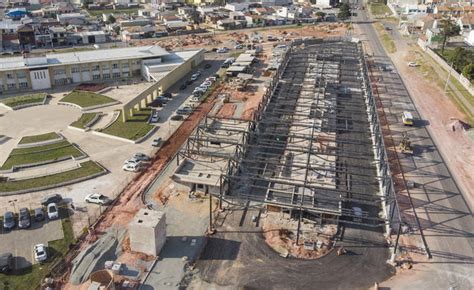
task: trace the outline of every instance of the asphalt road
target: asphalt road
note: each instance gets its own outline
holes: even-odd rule
[[[385,113],[396,144],[400,141],[402,132],[407,132],[415,150],[413,156],[409,155],[399,154],[403,170],[408,181],[415,183],[415,188],[410,189],[412,200],[419,218],[428,246],[428,250],[432,255],[432,259],[426,259],[420,258],[414,261],[417,272],[416,279],[410,279],[410,285],[412,289],[447,289],[452,286],[458,289],[472,289],[474,282],[474,220],[471,211],[444,161],[443,154],[439,152],[430,134],[429,120],[424,120],[417,110],[402,80],[380,42],[374,28],[363,12],[354,20],[364,33],[358,37],[369,45],[374,53],[373,60],[376,67],[382,65],[392,67],[391,71],[380,71],[376,74],[381,77],[378,86]],[[407,128],[401,125],[400,115],[405,110],[414,112],[414,116],[417,120],[414,127]],[[398,281],[389,282],[388,286],[396,288],[404,288],[401,274]],[[419,239],[418,246],[412,247],[408,250],[426,253]],[[404,219],[411,225],[415,233],[419,233],[413,219]],[[410,208],[405,208],[406,216],[413,216]]]

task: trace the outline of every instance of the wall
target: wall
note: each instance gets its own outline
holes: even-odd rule
[[[31,86],[33,90],[47,89],[51,88],[51,83],[49,75],[48,69],[43,69],[45,70],[40,70],[30,71]]]
[[[453,68],[452,71],[450,65],[442,58],[434,52],[431,48],[426,48],[426,53],[434,59],[441,67],[447,71],[451,71],[451,76],[458,80],[465,89],[472,95],[474,95],[474,88],[473,86],[468,79],[463,76],[455,71]]]

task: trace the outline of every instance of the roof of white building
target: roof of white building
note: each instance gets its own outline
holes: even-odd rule
[[[118,48],[112,49],[96,50],[76,52],[67,53],[49,54],[45,56],[17,57],[0,58],[0,70],[6,70],[23,69],[27,67],[35,67],[48,66],[65,65],[86,63],[127,59],[136,59],[170,55],[166,50],[158,46],[144,46],[140,47]]]

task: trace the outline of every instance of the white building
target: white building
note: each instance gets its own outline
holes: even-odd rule
[[[74,83],[91,82],[96,81],[100,82],[117,80],[136,76],[142,77],[147,80],[152,80],[158,77],[153,74],[165,69],[175,68],[190,59],[197,59],[196,63],[202,60],[203,50],[176,52],[169,52],[158,46],[136,47],[96,50],[66,53],[0,58],[0,91],[8,93],[23,90],[36,90],[53,88]]]

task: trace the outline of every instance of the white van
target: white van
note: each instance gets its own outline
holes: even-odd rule
[[[402,114],[402,121],[405,126],[413,126],[414,122],[413,121],[413,117],[411,113],[412,112],[404,111]]]

